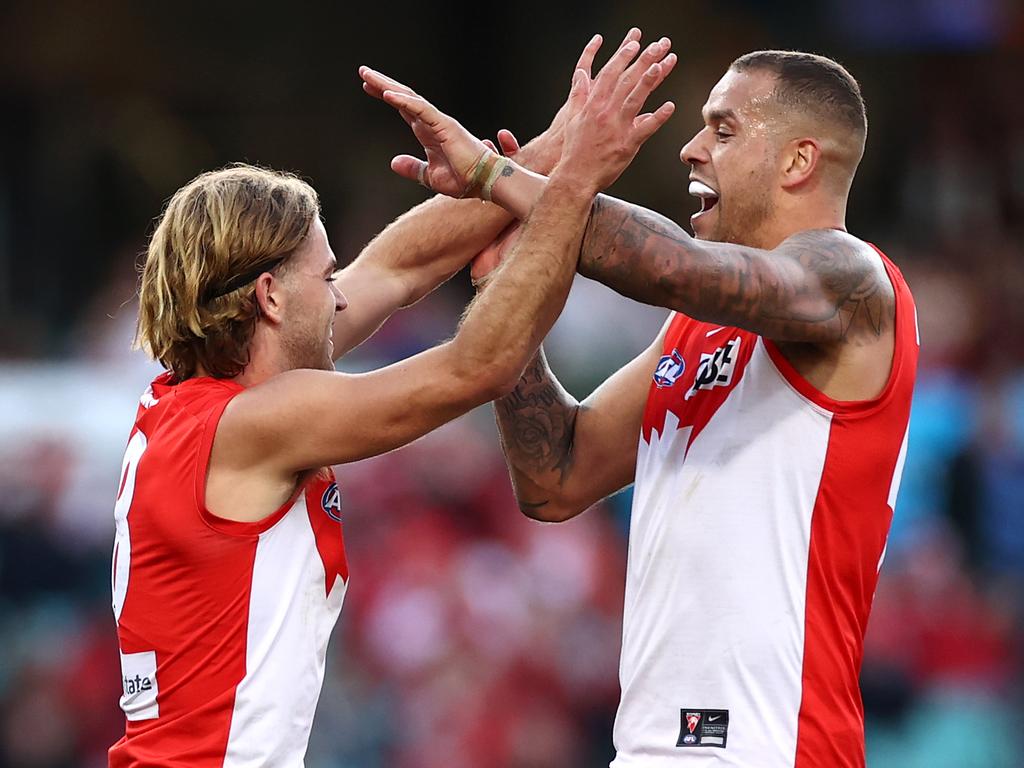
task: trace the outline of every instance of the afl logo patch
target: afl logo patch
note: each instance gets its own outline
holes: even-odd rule
[[[321,502],[323,508],[327,515],[338,522],[342,521],[341,514],[342,506],[340,494],[337,483],[335,482],[330,484],[323,494]]]
[[[671,354],[661,357],[659,361],[653,376],[653,380],[658,388],[664,388],[671,387],[682,374],[685,370],[685,362],[677,350],[673,350]]]

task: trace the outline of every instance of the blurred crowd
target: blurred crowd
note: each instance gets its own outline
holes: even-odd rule
[[[917,299],[922,352],[903,482],[869,628],[862,679],[870,768],[1021,768],[1024,764],[1024,220],[1024,112],[1015,47],[1008,53],[929,53],[911,70],[887,73],[884,63],[863,66],[873,133],[850,213],[851,230],[876,242],[902,269]],[[617,669],[630,498],[628,490],[566,524],[544,525],[524,519],[514,504],[489,409],[481,409],[405,449],[338,470],[352,580],[333,642],[307,763],[310,768],[540,768],[602,765],[611,755],[611,726],[618,695]],[[133,265],[147,222],[124,224],[96,277],[78,265],[83,290],[72,318],[57,310],[44,322],[34,310],[54,303],[11,298],[22,286],[0,285],[0,540],[0,768],[94,768],[105,764],[105,749],[123,733],[117,649],[108,591],[114,484],[139,393],[159,369],[129,347],[134,326]],[[584,395],[653,339],[666,312],[634,304],[580,278],[548,344],[552,367],[577,396]],[[391,322],[341,365],[346,370],[366,369],[415,352],[451,334],[470,289],[461,277]],[[389,178],[342,214],[327,198],[328,230],[342,261],[355,255],[368,230],[400,212],[388,194],[413,195]],[[668,182],[654,173],[681,143],[675,136],[654,141],[621,194],[649,187],[644,201],[679,219],[690,213],[680,172]],[[0,182],[0,269],[12,258],[10,224],[24,205]],[[710,72],[739,52],[719,41],[696,70]],[[736,32],[751,48],[772,38],[749,30]],[[914,87],[886,90],[886,77]],[[45,243],[30,256],[45,261]],[[4,168],[25,169],[6,156]]]

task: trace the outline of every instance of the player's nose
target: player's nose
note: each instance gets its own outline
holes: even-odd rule
[[[331,285],[335,295],[335,312],[340,312],[347,308],[348,304],[347,298],[336,285]]]
[[[682,148],[680,152],[680,160],[684,163],[688,164],[692,166],[707,161],[707,150],[702,139],[702,137],[706,129],[703,129],[692,137]]]

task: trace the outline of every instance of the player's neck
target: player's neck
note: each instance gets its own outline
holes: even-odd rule
[[[281,349],[269,341],[258,329],[250,342],[248,352],[249,360],[242,372],[229,380],[247,388],[255,386],[275,376],[294,368],[287,360]],[[197,366],[194,378],[209,377],[210,373],[201,364]]]
[[[764,248],[773,249],[790,237],[801,231],[820,229],[833,229],[846,231],[845,215],[846,211],[845,200],[834,200],[813,201],[805,198],[785,210],[779,211],[771,226],[762,239],[765,243]]]
[[[249,360],[242,372],[231,380],[247,388],[260,384],[269,379],[292,368],[286,359],[280,346],[258,325],[249,344]]]

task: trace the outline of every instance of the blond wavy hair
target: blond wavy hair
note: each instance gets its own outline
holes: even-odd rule
[[[252,283],[261,272],[280,264],[302,244],[320,210],[318,195],[311,186],[293,175],[243,164],[219,170],[202,174],[178,190],[168,203],[149,242],[139,288],[139,316],[135,343],[182,380],[195,376],[200,367],[213,377],[229,378],[240,374],[249,361],[249,346],[259,313]]]

